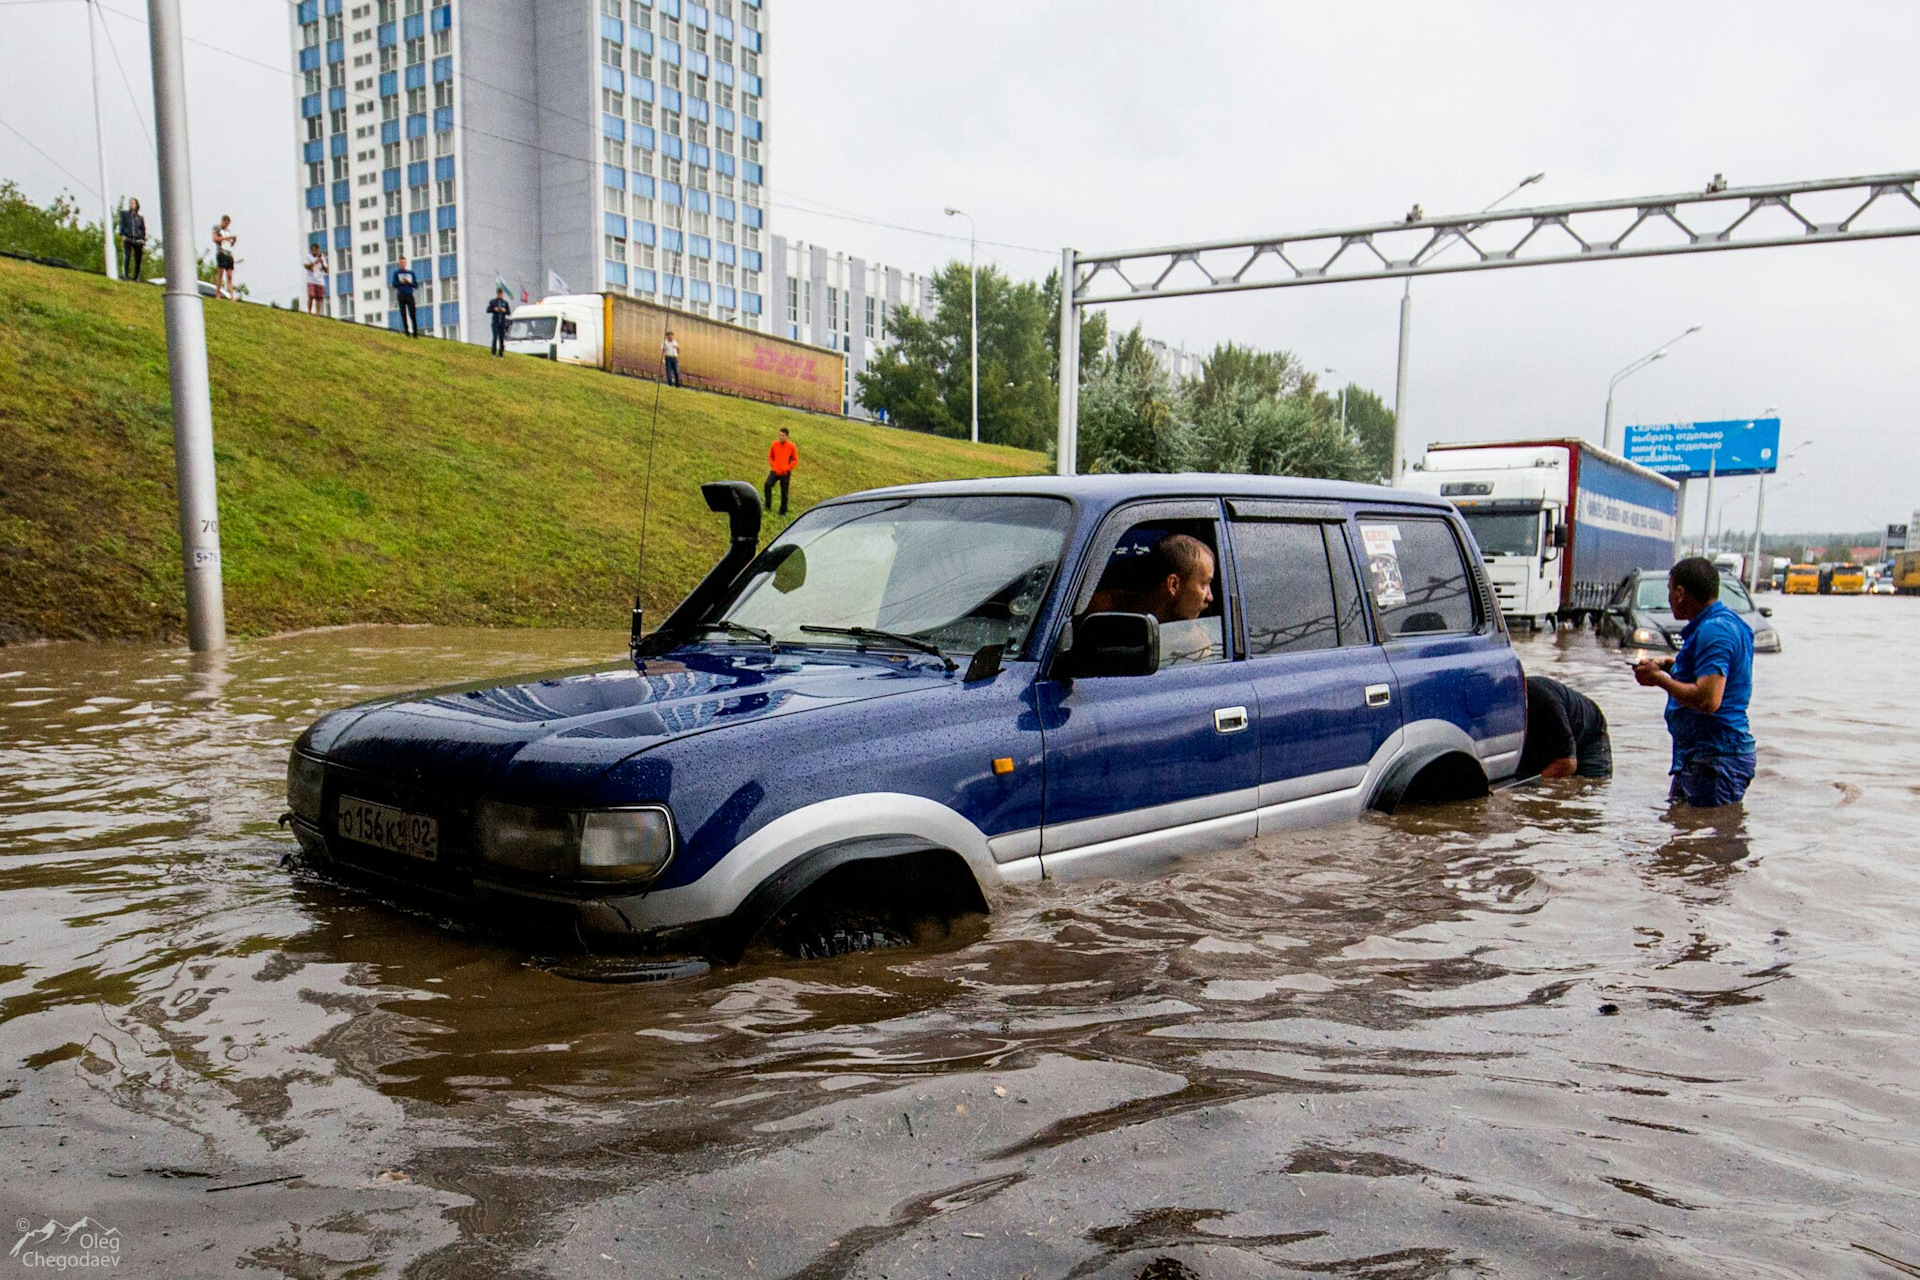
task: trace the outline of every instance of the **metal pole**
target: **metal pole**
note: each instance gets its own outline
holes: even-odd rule
[[[1075,298],[1076,257],[1072,247],[1062,250],[1060,276],[1062,296],[1060,317],[1059,346],[1057,453],[1057,473],[1062,476],[1075,476],[1077,469],[1077,402],[1080,328],[1078,307]]]
[[[1703,555],[1708,554],[1711,540],[1714,483],[1717,466],[1717,447],[1710,454],[1710,463],[1703,517],[1702,535],[1700,548]]]
[[[1410,278],[1403,289],[1403,297],[1400,305],[1399,334],[1392,449],[1392,456],[1386,481],[1391,485],[1398,485],[1404,476],[1405,436],[1405,418],[1407,398],[1411,312]]]
[[[1765,485],[1766,475],[1763,471],[1759,476],[1756,507],[1755,526],[1752,538],[1752,548],[1748,568],[1748,588],[1750,593],[1757,592],[1758,568],[1762,545],[1762,527],[1764,519]]]
[[[105,147],[100,75],[94,26],[94,0],[88,0],[86,9],[89,32],[89,44],[102,217],[104,270],[109,280],[119,280],[118,262],[115,250],[112,200]]]
[[[978,393],[979,389],[978,338],[977,254],[973,220],[969,216],[970,230],[970,353],[971,375],[971,441],[976,444],[980,441]]]
[[[1608,452],[1613,452],[1614,390],[1617,383],[1610,383],[1606,404],[1603,432],[1602,448]]]
[[[1683,548],[1686,500],[1690,481],[1683,479],[1678,482],[1678,489],[1676,497],[1676,508],[1672,533],[1672,554],[1676,561],[1681,558]]]
[[[226,639],[204,315],[198,287],[191,192],[179,0],[148,0],[162,229],[168,257],[164,312],[169,358],[170,384],[189,644],[194,652],[225,649]]]

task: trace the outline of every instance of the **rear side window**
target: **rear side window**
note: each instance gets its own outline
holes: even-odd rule
[[[1333,648],[1341,643],[1340,610],[1329,569],[1325,526],[1315,523],[1252,521],[1234,523],[1232,530],[1239,585],[1244,599],[1250,656]],[[1340,569],[1352,577],[1342,547]]]
[[[1369,584],[1386,638],[1473,631],[1476,622],[1472,583],[1457,541],[1444,519],[1399,516],[1391,520],[1361,520],[1360,531],[1368,565]]]

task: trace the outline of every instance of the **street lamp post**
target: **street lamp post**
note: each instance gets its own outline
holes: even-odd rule
[[[1400,307],[1396,372],[1392,457],[1387,478],[1390,484],[1398,484],[1404,473],[1404,431],[1409,367],[1411,314],[1411,276],[1405,279]],[[1416,254],[1413,261],[1416,265],[1436,255],[1460,235],[1459,230],[1454,230],[1434,241]],[[1544,179],[1543,171],[1530,175],[1496,200],[1483,208],[1482,212],[1489,212],[1522,190]]]
[[[948,207],[944,211],[947,216],[958,216],[966,218],[969,224],[970,329],[971,397],[971,421],[970,438],[973,443],[979,443],[979,397],[977,286],[977,268],[976,264],[977,230],[972,216],[956,208]]]
[[[1339,421],[1342,434],[1346,433],[1347,417],[1347,385],[1343,382],[1339,395]],[[1337,369],[1329,367],[1323,371],[1331,375],[1341,376]]]
[[[1634,360],[1614,374],[1610,380],[1604,420],[1602,447],[1609,451],[1613,451],[1613,407],[1615,390],[1620,382],[1665,357],[1669,349],[1688,336],[1700,331],[1705,326],[1696,323],[1681,334],[1652,351]]]
[[[1767,474],[1763,471],[1758,478],[1755,521],[1748,567],[1748,592],[1757,592],[1758,566],[1763,544],[1764,508]],[[1813,442],[1805,441],[1780,457],[1776,465],[1776,471],[1784,468],[1785,464]],[[1776,411],[1770,408],[1764,416],[1770,416]]]

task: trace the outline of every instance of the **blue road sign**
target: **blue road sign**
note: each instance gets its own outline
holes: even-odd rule
[[[1717,421],[1627,426],[1625,437],[1626,459],[1677,480],[1703,478],[1712,473],[1720,477],[1773,473],[1778,468],[1780,419],[1772,417]]]

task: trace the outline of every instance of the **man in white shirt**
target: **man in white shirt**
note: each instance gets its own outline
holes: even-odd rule
[[[664,337],[661,348],[664,361],[667,384],[676,388],[681,386],[679,363],[679,345],[672,330],[667,330]]]
[[[309,258],[304,266],[307,290],[307,314],[318,316],[324,315],[327,297],[327,284],[331,272],[324,251],[318,244],[311,246]]]

